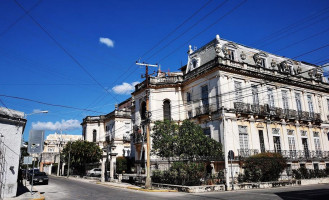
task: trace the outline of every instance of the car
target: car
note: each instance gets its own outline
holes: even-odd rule
[[[33,184],[45,184],[47,185],[49,181],[49,179],[46,173],[44,172],[38,172],[34,174],[33,179]],[[32,180],[30,180],[30,184],[32,184]]]
[[[87,176],[91,176],[92,177],[97,176],[101,176],[101,172],[102,173],[100,168],[94,168],[88,171],[87,172]]]
[[[29,182],[31,180],[32,176],[33,173],[35,174],[40,172],[40,170],[38,169],[34,169],[34,172],[33,171],[33,169],[31,169],[27,171],[27,177],[26,178]]]

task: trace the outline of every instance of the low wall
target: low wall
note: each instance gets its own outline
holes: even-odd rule
[[[277,187],[294,186],[298,184],[298,181],[294,180],[290,180],[288,181],[278,181],[268,182],[250,183],[246,183],[234,184],[234,189],[237,190],[255,189],[263,189]],[[230,190],[231,190],[231,187],[227,188]]]
[[[225,191],[225,186],[224,184],[216,185],[212,185],[194,186],[188,186],[176,185],[168,184],[156,183],[152,183],[152,186],[160,188],[175,190],[182,192],[194,193],[198,193],[214,191]]]
[[[318,184],[325,183],[329,183],[329,178],[328,177],[326,178],[307,179],[303,179],[299,180],[298,181],[300,185],[305,185]]]

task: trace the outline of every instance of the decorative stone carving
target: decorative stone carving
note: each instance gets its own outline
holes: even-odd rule
[[[292,74],[291,65],[288,64],[287,61],[283,61],[283,63],[282,61],[278,67],[279,67],[279,70],[281,73]]]
[[[216,35],[216,36],[215,51],[217,56],[219,56],[221,52],[220,38],[219,35]]]
[[[229,54],[228,49],[225,45],[223,48],[223,51],[225,58],[229,58]]]
[[[189,54],[189,55],[193,53],[192,47],[193,46],[189,45],[189,49],[187,53]]]
[[[240,55],[241,59],[244,60],[246,59],[246,54],[242,51]]]
[[[255,53],[253,57],[255,62],[255,63],[257,66],[261,66],[261,59],[258,53],[256,53],[256,55]]]
[[[273,69],[277,67],[277,64],[275,60],[273,59],[271,63],[272,70]]]
[[[302,71],[301,67],[299,66],[298,65],[296,72],[297,75],[301,73]]]

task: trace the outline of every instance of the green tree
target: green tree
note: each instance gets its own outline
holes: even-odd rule
[[[159,121],[155,122],[155,126],[153,128],[153,132],[152,136],[153,140],[152,150],[157,156],[169,158],[170,157],[183,157],[188,159],[192,159],[196,157],[217,158],[222,156],[222,149],[221,144],[213,139],[206,136],[203,132],[202,128],[198,125],[188,120],[184,120],[182,124],[178,125],[172,121],[164,120],[166,121]]]
[[[286,167],[287,166],[287,162],[285,158],[283,158],[281,154],[277,153],[261,153],[250,157],[246,159],[245,164],[245,177],[246,181],[250,181],[254,182],[263,181],[261,182],[268,181],[277,181],[280,176],[280,175]]]
[[[71,168],[77,171],[80,175],[84,175],[86,170],[86,164],[92,163],[99,162],[102,157],[102,151],[99,146],[98,147],[95,143],[86,141],[78,140],[79,141],[69,142],[67,143],[62,152],[63,159],[67,164],[68,162],[69,154],[70,152],[70,164]]]

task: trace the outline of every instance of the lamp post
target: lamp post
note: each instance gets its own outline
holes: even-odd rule
[[[44,114],[48,113],[48,110],[41,110],[43,111],[32,112],[34,113],[25,114],[24,117],[26,120],[27,116],[31,115],[44,113]]]
[[[34,162],[35,164],[34,160],[34,156],[33,158],[33,162],[32,167],[33,165],[32,171],[31,186],[31,195],[33,195],[33,189],[32,191],[34,180],[33,181],[34,177]],[[37,148],[40,144],[32,144],[31,147],[31,149],[33,149]]]

